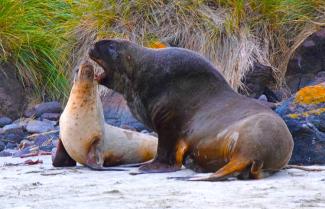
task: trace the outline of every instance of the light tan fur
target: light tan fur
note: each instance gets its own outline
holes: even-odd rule
[[[97,82],[92,78],[88,78],[82,72],[87,65],[82,65],[75,80],[66,106],[60,118],[60,136],[63,144],[69,155],[76,161],[82,164],[86,164],[89,157],[89,153],[92,149],[96,151],[95,153],[96,163],[99,167],[104,166],[134,163],[138,163],[150,160],[155,156],[157,147],[157,138],[149,135],[123,129],[109,125],[105,123],[102,104],[99,95]]]

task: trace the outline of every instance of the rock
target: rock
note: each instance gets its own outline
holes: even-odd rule
[[[2,127],[6,125],[8,125],[12,123],[12,120],[10,118],[6,117],[0,117],[0,127]]]
[[[289,61],[285,77],[287,84],[292,94],[296,92],[303,87],[315,84],[314,82],[317,78],[317,74],[322,71],[325,71],[325,36],[322,34],[325,34],[325,29],[321,29],[323,30],[317,32],[313,34],[304,41],[297,49],[292,57]]]
[[[3,132],[9,131],[13,131],[19,129],[21,129],[22,131],[23,127],[21,125],[17,124],[11,124],[4,126],[2,129]]]
[[[16,143],[14,144],[20,143],[23,138],[26,137],[27,134],[24,132],[23,127],[20,126],[16,124],[11,124],[3,127],[3,131],[4,130],[0,135],[0,140],[6,143],[9,142]]]
[[[0,152],[4,150],[6,145],[5,144],[4,142],[0,141]]]
[[[268,101],[267,97],[263,94],[258,98],[258,100],[266,102],[268,102]]]
[[[290,98],[282,103],[276,110],[276,111],[285,121],[293,137],[295,143],[292,157],[290,161],[291,164],[301,164],[306,165],[321,164],[325,164],[325,82],[317,85],[305,87],[301,89],[294,95]]]
[[[245,89],[239,89],[239,93],[251,97],[258,99],[263,93],[268,99],[268,101],[274,102],[278,101],[278,100],[275,94],[270,90],[269,86],[276,82],[275,81],[272,68],[258,63],[255,63],[252,69],[242,78],[242,82],[244,83],[245,87]]]
[[[61,105],[60,103],[56,101],[51,101],[53,102],[46,102],[39,104],[32,108],[25,111],[25,114],[24,112],[25,117],[40,117],[42,114],[47,113],[61,113],[62,111]]]
[[[59,120],[61,114],[59,113],[43,113],[40,118],[43,120],[46,119],[46,120],[57,121]]]
[[[6,149],[0,152],[0,157],[4,157],[13,156],[17,151],[18,150]]]
[[[52,123],[41,121],[33,120],[31,121],[27,124],[26,129],[29,133],[40,133],[47,132],[55,129],[54,125]]]
[[[7,63],[5,64],[1,61],[0,68],[0,115],[5,115],[11,118],[15,118],[19,117],[22,113],[24,109],[27,104],[26,94],[27,94],[23,86],[19,80],[18,77],[17,72],[14,65],[11,65]]]
[[[8,149],[13,149],[17,148],[17,144],[12,142],[9,142],[7,143],[5,148]]]
[[[123,96],[118,93],[113,91],[114,90],[106,90],[105,94],[101,94],[101,98],[103,105],[105,121],[109,124],[114,126],[121,127],[128,127],[137,130],[137,131],[148,130],[143,124],[136,119],[134,117],[130,111],[125,100],[124,100]]]
[[[20,143],[18,147],[19,147],[20,151],[21,150],[25,148],[33,145],[34,143],[32,141],[25,139],[23,139]]]

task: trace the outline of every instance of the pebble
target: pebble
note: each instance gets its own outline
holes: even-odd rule
[[[0,142],[0,152],[4,150],[5,148],[5,143],[1,141]]]
[[[12,123],[12,120],[10,118],[6,117],[0,117],[0,127],[5,127],[3,126],[8,125]]]
[[[27,117],[40,117],[42,114],[47,113],[58,113],[62,112],[62,108],[60,103],[56,101],[51,101],[53,102],[47,102],[41,103],[32,108],[25,111],[24,115]]]
[[[43,113],[40,118],[43,120],[45,119],[48,120],[54,121],[58,121],[60,117],[60,113]]]
[[[47,132],[55,129],[54,125],[52,123],[41,121],[33,120],[31,121],[27,124],[26,129],[29,133],[40,133]]]

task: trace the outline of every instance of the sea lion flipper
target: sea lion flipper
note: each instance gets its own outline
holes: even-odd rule
[[[76,166],[76,161],[72,159],[68,153],[67,152],[60,138],[59,140],[56,149],[55,153],[52,154],[52,165],[55,167],[65,167]]]
[[[126,169],[112,168],[107,168],[103,167],[104,161],[104,159],[100,150],[98,150],[98,146],[99,140],[95,140],[95,141],[91,146],[87,156],[87,160],[85,166],[93,170],[100,171],[127,171]]]
[[[187,180],[192,181],[221,181],[225,180],[229,177],[233,176],[236,173],[240,173],[246,170],[247,167],[253,163],[249,160],[245,160],[241,159],[237,160],[238,159],[233,159],[215,173],[207,177],[194,177]]]

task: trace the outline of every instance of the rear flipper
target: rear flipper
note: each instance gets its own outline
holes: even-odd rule
[[[104,160],[102,155],[100,151],[97,148],[97,143],[93,143],[93,144],[90,149],[87,156],[87,161],[85,165],[87,167],[93,170],[100,171],[128,171],[125,169],[111,168],[103,167]]]
[[[64,147],[62,142],[61,139],[59,139],[57,147],[55,153],[52,154],[52,165],[55,167],[67,167],[76,166],[76,161],[71,158]]]
[[[175,177],[174,179],[182,180],[195,181],[219,181],[228,180],[229,177],[237,177],[237,176],[242,179],[259,179],[263,177],[262,172],[263,162],[261,161],[256,160],[252,162],[253,161],[247,160],[238,160],[234,159],[221,168],[215,173],[209,176],[205,177],[183,177],[185,178],[179,177]]]

